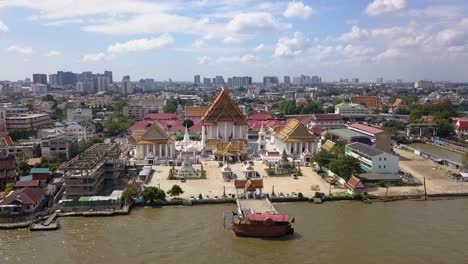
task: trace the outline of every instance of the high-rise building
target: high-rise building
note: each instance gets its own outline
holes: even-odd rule
[[[135,93],[134,92],[134,86],[130,79],[130,76],[124,76],[122,82],[122,93],[126,95]]]
[[[109,84],[113,83],[113,75],[112,71],[104,71],[104,75],[108,80]]]
[[[322,81],[321,77],[317,76],[312,76],[311,80],[311,84],[318,84],[322,83]]]
[[[155,85],[155,80],[151,78],[146,78],[148,79],[142,79],[139,81],[139,85],[142,90],[143,88],[143,91],[150,91],[155,90],[156,86]]]
[[[353,84],[358,84],[360,82],[359,79],[360,78],[353,78],[352,81]]]
[[[382,77],[378,77],[380,78],[377,78],[376,83],[382,84],[384,82]]]
[[[277,76],[264,76],[263,81],[264,86],[266,87],[270,87],[277,86],[279,82]]]
[[[41,74],[35,73],[37,74],[33,74],[33,84],[42,84],[47,85],[47,74]]]
[[[49,77],[49,84],[52,86],[57,86],[58,84],[58,75],[56,74],[50,74]]]
[[[90,79],[92,80],[84,80],[77,82],[76,86],[76,90],[81,93],[94,93],[95,91],[94,80]]]
[[[285,84],[289,85],[291,82],[290,76],[284,76],[284,84]]]
[[[200,75],[195,75],[194,78],[194,84],[196,85],[200,85],[201,84],[200,79]]]
[[[217,85],[224,85],[225,83],[223,76],[216,76],[214,79],[214,84]]]
[[[98,93],[99,92],[108,90],[110,83],[109,78],[105,76],[102,74],[97,74],[95,80],[95,87]]]
[[[243,87],[247,86],[252,85],[252,77],[245,76],[243,77],[236,77],[228,78],[228,85],[232,87]]]
[[[203,78],[203,82],[204,86],[211,86],[212,85],[212,81],[211,78]]]

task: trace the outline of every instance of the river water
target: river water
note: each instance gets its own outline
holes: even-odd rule
[[[296,234],[288,239],[261,239],[236,237],[230,232],[223,229],[223,213],[236,209],[234,204],[185,207],[141,208],[133,210],[129,216],[120,216],[104,218],[61,218],[61,230],[46,232],[31,232],[27,230],[0,231],[0,263],[45,263],[113,263],[117,264],[150,263],[253,263],[257,264],[272,263],[409,263],[468,263],[468,258],[468,199],[423,201],[404,201],[398,202],[365,204],[357,202],[330,202],[320,205],[305,203],[277,204],[277,209],[296,218]]]

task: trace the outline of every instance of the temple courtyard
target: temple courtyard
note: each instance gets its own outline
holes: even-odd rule
[[[217,161],[203,161],[203,169],[206,170],[206,179],[189,179],[185,182],[178,180],[168,180],[170,166],[153,166],[154,172],[150,181],[146,186],[155,186],[167,191],[175,184],[179,184],[184,192],[180,197],[188,199],[192,195],[196,197],[201,193],[204,199],[208,196],[211,198],[217,197],[222,198],[224,189],[227,196],[236,193],[233,179],[229,182],[224,181],[219,165]],[[277,197],[280,193],[291,196],[293,192],[297,193],[301,192],[305,197],[312,197],[316,191],[323,192],[328,194],[331,186],[309,167],[301,167],[303,175],[295,179],[290,176],[267,176],[265,169],[268,167],[260,161],[254,161],[254,168],[260,175],[263,179],[264,186],[263,193],[272,194],[273,187]],[[244,179],[243,174],[243,163],[230,164],[233,173],[237,174],[238,179]],[[344,192],[344,189],[332,189],[332,193]],[[196,169],[201,169],[201,164],[196,164],[192,166]],[[177,169],[181,167],[174,167]]]

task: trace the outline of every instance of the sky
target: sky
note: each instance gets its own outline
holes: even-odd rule
[[[406,81],[423,80],[468,81],[468,17],[466,0],[312,0],[290,1],[221,0],[173,1],[125,0],[0,0],[0,80],[17,80],[31,77],[32,73],[52,73],[60,70],[101,72],[111,69],[117,81],[124,75],[130,75],[133,80],[152,77],[156,80],[193,81],[193,76],[199,73],[202,77],[226,76],[252,76],[255,81],[260,81],[263,76],[279,76],[320,75],[324,81],[334,81],[343,78],[359,78],[363,81],[374,81],[378,76],[388,80],[402,79]]]

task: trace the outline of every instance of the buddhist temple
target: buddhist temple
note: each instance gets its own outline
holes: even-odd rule
[[[202,125],[202,147],[206,150],[219,155],[240,156],[241,152],[244,151],[247,144],[248,134],[248,125],[246,117],[235,101],[231,98],[227,89],[223,87],[215,99],[213,103],[204,114],[201,119]],[[234,144],[226,144],[231,142]]]
[[[132,138],[136,145],[135,158],[138,160],[147,160],[147,164],[155,164],[156,159],[171,159],[177,156],[175,149],[174,139],[169,133],[159,126],[158,123],[152,123],[148,128],[148,129],[140,134],[135,133]]]
[[[276,152],[277,151],[281,153],[285,151],[287,155],[291,156],[295,155],[297,157],[308,157],[309,159],[318,152],[318,139],[314,135],[310,133],[304,125],[298,120],[294,119],[290,119],[285,126],[277,129],[274,133],[271,139],[271,144],[267,147],[274,147]]]

